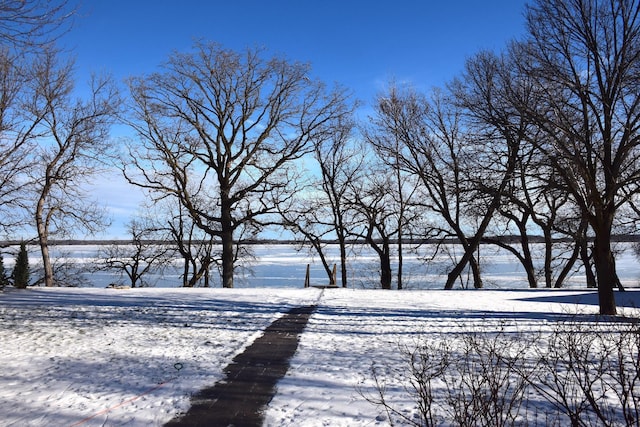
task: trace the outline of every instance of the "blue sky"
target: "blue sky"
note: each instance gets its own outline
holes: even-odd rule
[[[60,42],[75,54],[79,80],[83,80],[91,72],[108,72],[118,79],[155,71],[172,51],[188,51],[196,39],[219,42],[225,47],[240,50],[249,47],[263,47],[269,52],[283,55],[291,60],[310,63],[314,76],[328,83],[337,82],[352,90],[355,96],[366,105],[391,80],[409,82],[417,88],[428,90],[434,86],[441,86],[462,71],[466,59],[482,49],[500,50],[511,39],[524,34],[524,0],[502,0],[483,2],[476,0],[396,0],[392,1],[336,0],[313,1],[297,0],[247,0],[243,1],[193,0],[172,1],[166,0],[84,0],[73,28]],[[117,225],[102,237],[109,238],[121,235],[121,224],[127,211],[132,214],[138,201],[132,191],[124,192],[113,183],[107,188],[99,188],[100,200],[111,208]]]
[[[271,0],[222,1],[214,0],[151,1],[131,0],[85,0],[73,29],[63,42],[75,50],[79,70],[110,71],[119,78],[151,71],[174,50],[187,51],[197,38],[219,42],[228,48],[262,47],[296,61],[309,62],[316,76],[330,83],[336,81],[351,88],[367,103],[379,88],[391,78],[412,81],[415,85],[428,88],[434,85],[441,85],[461,70],[465,59],[481,49],[500,49],[510,39],[524,32],[524,0],[503,0],[484,2],[473,0],[432,1],[428,0],[396,0],[392,1],[334,0],[315,1]]]

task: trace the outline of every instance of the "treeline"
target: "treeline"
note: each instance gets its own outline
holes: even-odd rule
[[[233,287],[235,265],[266,230],[274,230],[312,247],[318,254],[330,279],[333,275],[323,250],[328,240],[340,245],[340,285],[348,287],[348,243],[363,240],[380,258],[380,287],[401,289],[406,241],[457,242],[464,252],[455,258],[443,288],[452,289],[468,271],[476,288],[483,286],[477,251],[480,244],[494,244],[512,253],[526,270],[529,286],[559,287],[579,265],[586,270],[587,285],[598,289],[601,314],[616,314],[614,289],[621,286],[616,273],[612,236],[636,234],[640,172],[640,7],[636,0],[536,0],[525,8],[527,34],[498,52],[483,51],[468,59],[464,71],[446,86],[426,92],[391,81],[365,111],[344,86],[329,87],[312,76],[310,66],[252,48],[238,53],[211,42],[197,42],[191,51],[172,54],[157,73],[128,79],[125,92],[107,77],[96,77],[77,101],[72,61],[51,42],[69,14],[67,5],[33,0],[0,7],[1,50],[0,207],[7,237],[27,226],[35,230],[43,261],[45,286],[57,285],[48,249],[52,240],[98,231],[108,224],[103,211],[87,196],[85,184],[103,167],[118,167],[130,184],[146,190],[149,202],[128,227],[136,252],[104,254],[115,263],[130,258],[139,270],[175,252],[184,260],[183,286],[207,285],[210,272],[217,269],[223,287]],[[123,145],[113,144],[108,132],[115,123],[128,126],[134,136]],[[542,235],[543,265],[538,268],[531,244],[538,241]],[[148,241],[171,242],[160,252],[150,252]],[[391,257],[397,259],[397,271],[391,271]]]

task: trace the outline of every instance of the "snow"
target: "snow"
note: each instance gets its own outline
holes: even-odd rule
[[[291,306],[315,302],[319,294],[318,290],[296,291],[283,289],[265,292],[260,290],[144,289],[129,290],[99,289],[34,288],[23,291],[10,289],[0,296],[1,341],[0,358],[1,373],[0,378],[0,426],[127,425],[161,425],[179,412],[188,409],[190,394],[221,379],[223,368],[250,343],[261,334],[262,330]]]
[[[414,342],[424,334],[442,338],[459,331],[461,326],[491,328],[506,321],[521,328],[539,329],[567,313],[597,313],[596,294],[585,290],[418,290],[392,291],[353,289],[296,289],[274,288],[231,289],[182,289],[154,288],[132,289],[59,288],[32,288],[22,291],[7,288],[0,296],[0,343],[0,426],[159,426],[189,408],[189,395],[221,379],[223,368],[273,321],[293,306],[317,303],[319,307],[311,318],[286,376],[279,383],[277,393],[265,412],[265,426],[367,426],[388,424],[384,414],[360,395],[372,391],[371,365],[395,364],[400,358],[397,346]],[[640,290],[617,294],[619,306],[640,307]]]
[[[519,330],[545,330],[547,324],[569,313],[597,314],[597,303],[593,293],[572,291],[518,290],[412,291],[381,294],[382,291],[334,290],[324,292],[318,312],[311,318],[287,376],[279,383],[278,392],[267,410],[265,426],[356,426],[389,425],[383,411],[366,402],[362,394],[375,395],[371,366],[386,367],[397,366],[402,362],[399,350],[406,346],[415,347],[418,338],[428,336],[440,338],[465,330],[495,330],[508,324],[516,325]],[[402,400],[404,393],[388,389],[389,398],[412,411],[415,403]],[[640,307],[640,292],[628,292],[623,303],[629,307]]]

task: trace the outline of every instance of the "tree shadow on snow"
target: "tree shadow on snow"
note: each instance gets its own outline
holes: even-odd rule
[[[577,290],[575,291],[559,290],[557,295],[549,295],[549,293],[540,296],[523,298],[518,299],[524,301],[547,303],[552,303],[570,305],[576,305],[599,306],[597,290],[589,291]],[[628,290],[623,292],[619,291],[615,292],[615,299],[618,307],[627,308],[640,308],[640,291],[636,290]]]
[[[75,323],[102,321],[106,326],[123,321],[129,324],[160,324],[168,326],[191,327],[255,330],[255,322],[262,318],[272,319],[287,311],[297,304],[284,301],[265,302],[245,301],[240,296],[226,300],[219,298],[214,294],[190,295],[187,291],[171,293],[150,295],[143,292],[113,291],[113,294],[103,292],[85,292],[74,289],[47,289],[32,288],[24,290],[9,289],[0,300],[0,307],[27,313],[30,321],[59,321],[63,319]]]

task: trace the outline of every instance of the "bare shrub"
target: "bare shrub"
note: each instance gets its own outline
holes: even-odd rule
[[[539,393],[559,411],[569,418],[572,426],[637,426],[640,421],[640,329],[637,321],[595,322],[583,322],[575,320],[556,324],[546,343],[538,343],[538,367],[535,380],[530,383]]]
[[[372,368],[375,391],[374,396],[361,393],[367,400],[386,411],[390,425],[398,424],[420,426],[450,425],[459,426],[496,426],[569,425],[578,427],[597,426],[638,426],[640,422],[640,324],[637,320],[589,321],[575,317],[553,324],[550,331],[509,331],[505,325],[489,333],[490,325],[437,337],[420,337],[413,347],[404,347],[401,352],[403,362],[391,368],[384,366]],[[401,392],[414,404],[412,411],[402,407],[391,394]],[[392,389],[391,384],[402,384]]]
[[[414,346],[400,346],[400,353],[405,363],[391,368],[372,365],[371,373],[375,386],[375,395],[370,395],[359,389],[360,394],[371,403],[384,409],[387,415],[389,423],[392,427],[397,424],[430,427],[440,425],[441,417],[437,416],[435,408],[434,380],[441,378],[449,366],[449,359],[450,351],[447,343],[443,341],[427,340],[421,340]],[[393,402],[389,402],[386,397],[387,393],[387,377],[393,377],[395,381],[400,383],[404,392],[415,405],[413,415],[396,407]]]
[[[451,356],[452,362],[443,376],[445,387],[445,411],[453,424],[461,426],[500,426],[513,425],[520,418],[521,408],[527,397],[526,393],[529,382],[526,359],[528,343],[522,337],[520,333],[508,333],[503,326],[498,331],[490,334],[474,331],[464,334],[457,343]]]
[[[526,359],[528,345],[519,333],[509,333],[502,327],[489,335],[478,331],[471,331],[456,335],[453,339],[420,338],[414,347],[401,346],[401,353],[404,363],[391,370],[374,366],[371,371],[376,391],[373,396],[360,392],[368,401],[383,408],[387,413],[390,425],[401,424],[427,427],[441,425],[445,422],[461,426],[499,426],[512,425],[521,418],[521,408],[526,400],[526,392],[530,382],[527,372],[534,371]],[[388,399],[389,381],[396,381],[400,383],[405,394],[415,404],[413,414],[401,409]],[[385,371],[392,379],[382,377]]]

